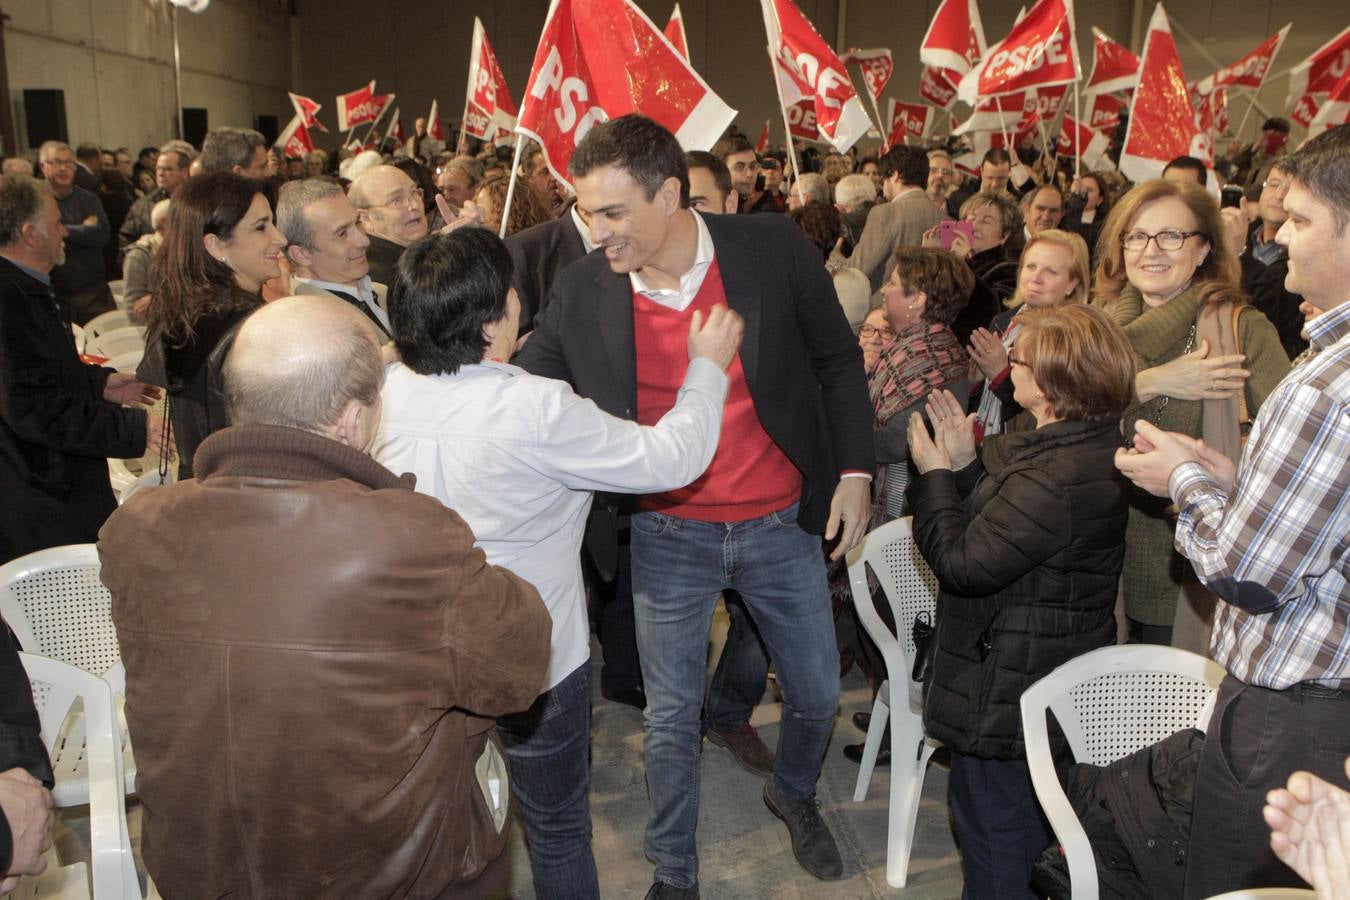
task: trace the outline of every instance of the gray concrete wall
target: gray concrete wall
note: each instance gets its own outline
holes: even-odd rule
[[[5,44],[11,103],[21,150],[27,148],[22,102],[23,88],[54,88],[64,90],[67,121],[71,142],[91,140],[110,147],[157,144],[174,134],[175,110],[172,31],[167,0],[4,0]],[[179,23],[184,106],[207,108],[209,125],[253,125],[256,114],[278,115],[283,126],[291,111],[285,92],[292,82],[291,19],[284,0],[215,0],[201,16],[179,10]]]

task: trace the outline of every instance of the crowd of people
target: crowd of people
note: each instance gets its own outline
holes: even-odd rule
[[[164,895],[494,896],[505,888],[508,823],[520,819],[538,897],[599,897],[589,801],[592,631],[601,649],[599,696],[643,710],[652,899],[699,896],[699,762],[705,737],[758,779],[802,869],[830,881],[846,868],[815,789],[836,725],[841,673],[856,661],[874,688],[887,676],[840,588],[844,558],[873,527],[905,515],[939,586],[924,730],[950,750],[949,799],[968,897],[1032,897],[1037,860],[1053,840],[1029,779],[1019,706],[1022,691],[1069,659],[1115,642],[1166,644],[1208,655],[1228,671],[1192,772],[1194,806],[1176,897],[1307,882],[1334,898],[1350,878],[1350,562],[1350,125],[1284,154],[1282,119],[1212,168],[1183,156],[1155,180],[1132,185],[1030,147],[989,151],[965,179],[954,142],[896,146],[879,155],[759,152],[734,129],[710,152],[688,152],[658,123],[632,114],[590,128],[558,180],[537,147],[512,174],[509,147],[448,154],[419,127],[408,144],[285,160],[251,129],[218,128],[199,149],[179,140],[131,153],[53,142],[2,165],[0,212],[0,563],[48,547],[97,541],[126,673],[126,715],[138,758],[145,866]],[[37,870],[51,803],[31,705],[9,691],[0,796],[13,837],[6,880]],[[71,331],[118,304],[145,335],[135,374],[80,355]],[[174,479],[116,504],[106,460],[150,456]],[[783,723],[772,749],[749,722],[774,669]],[[707,672],[710,625],[720,601],[731,625],[711,681]]]

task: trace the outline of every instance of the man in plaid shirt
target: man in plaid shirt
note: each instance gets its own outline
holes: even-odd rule
[[[1350,753],[1350,475],[1350,126],[1341,126],[1310,141],[1293,158],[1293,181],[1285,205],[1290,216],[1275,238],[1290,253],[1286,289],[1305,296],[1306,333],[1316,354],[1291,371],[1262,406],[1238,465],[1186,435],[1164,432],[1141,420],[1133,449],[1119,451],[1116,465],[1139,486],[1178,504],[1176,544],[1208,587],[1220,597],[1210,653],[1229,673],[1220,688],[1197,776],[1185,895],[1188,900],[1245,888],[1304,884],[1274,856],[1261,814],[1267,791],[1283,786],[1292,771],[1303,769],[1346,788],[1344,761]]]

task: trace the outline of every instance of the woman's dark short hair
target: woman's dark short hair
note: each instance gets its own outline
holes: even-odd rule
[[[891,269],[898,269],[900,280],[908,293],[924,292],[927,296],[923,311],[923,318],[931,322],[950,325],[968,303],[976,283],[975,275],[966,263],[947,250],[903,245],[892,252]]]
[[[1131,400],[1136,369],[1134,351],[1123,329],[1103,310],[1081,304],[1066,304],[1054,307],[1026,310],[1019,318],[1023,321],[1016,345],[1018,354],[1028,367],[1055,415],[1063,420],[1118,419]]]
[[[831,252],[843,233],[842,221],[839,213],[833,204],[812,201],[801,207],[789,211],[788,215],[803,231],[812,242],[821,252],[823,261],[827,261]]]
[[[513,265],[504,243],[492,232],[482,228],[464,227],[447,234],[432,234],[412,244],[402,253],[388,297],[389,317],[395,343],[405,365],[421,375],[454,374],[462,366],[480,362],[489,344],[483,327],[506,317]]]
[[[655,121],[639,114],[630,114],[593,126],[578,144],[567,166],[573,179],[581,178],[597,168],[613,166],[626,172],[642,187],[648,200],[652,200],[668,178],[676,178],[680,185],[680,206],[689,206],[689,185],[685,153],[672,133]]]

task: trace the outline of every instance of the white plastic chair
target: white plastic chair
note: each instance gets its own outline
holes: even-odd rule
[[[141,897],[124,805],[125,788],[112,688],[106,680],[76,667],[47,657],[29,653],[19,655],[34,686],[44,742],[54,760],[61,752],[60,744],[68,738],[62,724],[69,720],[74,701],[81,701],[83,712],[78,717],[83,724],[82,748],[87,764],[87,784],[93,894],[96,899]],[[38,887],[31,896],[78,896],[68,872],[57,872],[51,876],[63,888],[58,895]],[[48,873],[33,880],[38,886],[48,882]]]
[[[72,665],[97,676],[116,676],[120,668],[120,653],[110,611],[110,595],[99,579],[100,563],[93,543],[43,549],[0,566],[0,611],[24,650]],[[57,779],[53,794],[59,807],[78,806],[89,802],[86,761],[80,741],[85,727],[76,716],[67,725],[67,737],[51,760]],[[131,745],[122,722],[123,767],[127,791],[134,794],[136,769]]]
[[[918,552],[912,536],[912,519],[907,517],[891,521],[870,532],[847,556],[851,591],[861,624],[881,651],[888,677],[882,684],[875,700],[853,800],[864,801],[889,717],[891,721],[891,777],[886,878],[890,887],[905,887],[920,796],[927,765],[938,743],[924,736],[922,718],[922,686],[911,679],[914,658],[913,623],[919,611],[934,613],[938,591],[937,580]],[[870,593],[866,570],[870,566],[890,605],[899,636],[893,635],[877,612]],[[892,685],[899,685],[904,691],[898,695]]]
[[[1214,895],[1206,900],[1315,900],[1316,894],[1313,889],[1280,887],[1282,888],[1271,888],[1240,890],[1225,893],[1221,895]]]
[[[130,317],[124,310],[114,309],[101,314],[90,320],[83,326],[85,331],[90,338],[96,337],[107,332],[122,328],[133,327]]]
[[[1035,793],[1065,853],[1074,900],[1097,900],[1100,893],[1092,847],[1060,783],[1051,753],[1047,712],[1053,712],[1076,762],[1104,766],[1187,727],[1206,728],[1225,669],[1207,658],[1179,649],[1148,644],[1101,647],[1063,664],[1022,693],[1020,703],[1026,752]]]
[[[107,360],[103,365],[122,373],[135,374],[144,356],[145,351],[143,346],[137,349],[117,354],[107,358]]]
[[[112,358],[119,355],[137,351],[145,352],[145,337],[142,330],[133,325],[106,331],[87,339],[85,349],[86,354]]]
[[[87,338],[84,329],[76,323],[72,323],[71,330],[75,341],[75,345],[78,353],[83,353]]]
[[[121,297],[125,291],[125,281],[122,279],[108,281],[108,286],[115,299]]]

